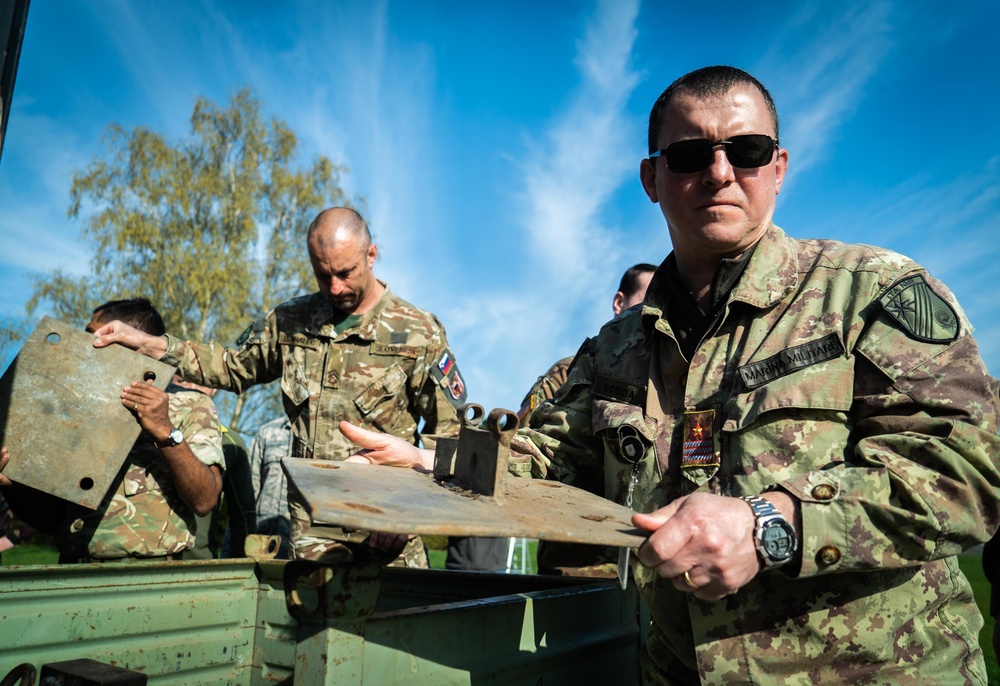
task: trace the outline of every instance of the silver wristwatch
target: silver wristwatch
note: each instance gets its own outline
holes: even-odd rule
[[[749,504],[756,519],[754,538],[756,549],[766,568],[781,566],[791,560],[797,548],[797,541],[794,528],[769,501],[759,496],[744,496],[740,498]]]
[[[180,429],[175,427],[171,430],[166,439],[159,444],[162,447],[172,447],[177,445],[184,440],[184,436]]]

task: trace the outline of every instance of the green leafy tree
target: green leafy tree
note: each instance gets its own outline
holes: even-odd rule
[[[307,166],[298,167],[299,145],[295,133],[280,119],[265,121],[260,100],[247,88],[236,93],[224,109],[204,98],[196,100],[188,137],[172,143],[161,134],[139,126],[129,133],[116,124],[108,128],[107,152],[73,175],[69,215],[83,221],[82,238],[94,247],[89,274],[79,279],[60,270],[37,280],[27,308],[30,315],[45,306],[56,318],[69,322],[87,322],[94,307],[110,299],[147,296],[161,312],[171,335],[197,341],[233,342],[248,324],[284,300],[313,290],[313,278],[305,248],[305,228],[323,207],[349,205],[339,181],[347,169],[320,155]],[[281,413],[276,388],[256,387],[236,398],[220,393],[220,411],[232,429],[249,433],[261,422]]]

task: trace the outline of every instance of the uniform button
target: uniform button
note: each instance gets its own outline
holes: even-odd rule
[[[812,491],[812,496],[818,500],[828,501],[833,499],[836,494],[836,490],[832,485],[826,484],[822,484],[815,487]]]
[[[839,562],[841,558],[841,553],[839,549],[834,546],[824,546],[817,552],[817,557],[821,565],[831,566]]]
[[[70,527],[71,532],[76,533],[83,529],[84,525],[84,521],[81,519],[77,519],[73,521]]]

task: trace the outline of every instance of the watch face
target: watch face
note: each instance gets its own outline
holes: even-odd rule
[[[768,521],[763,527],[761,534],[761,545],[764,551],[772,561],[782,561],[791,557],[795,549],[794,533],[791,528],[785,521]]]

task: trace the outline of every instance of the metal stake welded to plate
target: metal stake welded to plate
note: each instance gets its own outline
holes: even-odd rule
[[[439,438],[435,449],[434,478],[444,481],[450,479],[453,484],[461,488],[502,501],[504,497],[503,485],[510,453],[510,444],[518,426],[518,418],[513,412],[499,408],[492,410],[484,423],[483,418],[485,412],[482,406],[472,403],[462,406],[460,413],[463,419],[458,438]]]

